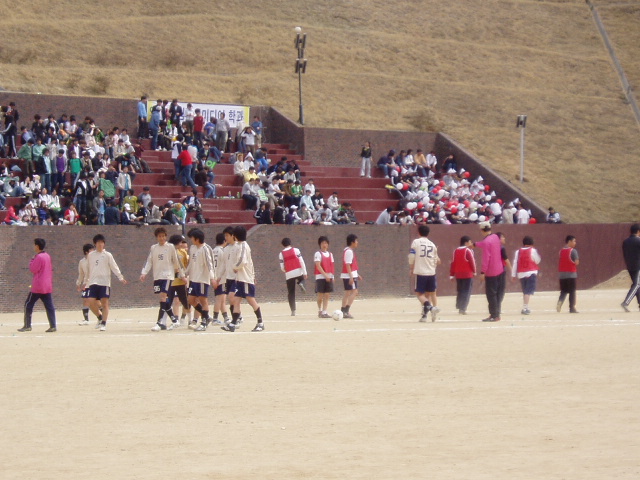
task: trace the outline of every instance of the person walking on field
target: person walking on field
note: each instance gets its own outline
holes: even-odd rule
[[[281,269],[285,274],[288,293],[288,301],[291,312],[291,316],[295,316],[296,310],[295,288],[297,284],[303,292],[306,292],[304,281],[307,277],[306,265],[298,248],[292,247],[292,243],[290,239],[286,237],[282,239],[281,243],[284,248],[279,255],[279,260]]]
[[[485,291],[488,303],[489,311],[489,316],[481,321],[485,322],[493,322],[500,321],[501,309],[500,280],[504,270],[504,265],[501,253],[501,242],[500,237],[496,234],[492,234],[492,228],[490,222],[482,222],[478,224],[484,239],[474,244],[482,250],[481,278],[485,283]]]
[[[476,274],[476,266],[474,254],[471,249],[473,243],[469,236],[463,236],[460,240],[460,246],[454,251],[450,269],[450,279],[456,281],[457,292],[456,303],[456,307],[461,315],[465,315],[470,299],[473,283],[473,278]]]
[[[112,272],[125,286],[128,283],[122,274],[111,253],[105,250],[106,239],[101,233],[93,237],[93,242],[96,249],[88,254],[87,258],[88,270],[88,276],[87,283],[83,287],[89,286],[90,309],[98,319],[96,326],[100,331],[106,331],[106,325],[108,318],[110,306],[110,296],[111,276]]]
[[[422,306],[422,315],[419,321],[426,322],[428,313],[431,312],[431,318],[432,322],[436,321],[438,312],[436,290],[437,292],[436,275],[436,268],[441,262],[435,244],[428,239],[430,228],[426,225],[419,225],[418,230],[420,237],[414,240],[411,245],[408,260],[410,267],[410,275],[416,275],[415,282],[415,293]]]
[[[557,303],[557,312],[560,312],[567,295],[569,296],[570,313],[579,313],[576,309],[576,297],[577,267],[579,264],[579,255],[575,248],[576,244],[576,238],[572,235],[568,235],[565,240],[565,246],[560,250],[559,259],[559,271],[560,293],[559,299]]]
[[[32,331],[32,317],[33,307],[39,298],[43,303],[46,311],[49,327],[46,331],[47,333],[56,332],[56,315],[52,297],[53,285],[53,275],[51,258],[48,253],[44,252],[46,241],[41,238],[34,239],[34,250],[35,254],[30,263],[29,268],[33,275],[31,289],[25,302],[24,311],[24,326],[17,331],[21,332]]]
[[[529,315],[531,312],[529,308],[530,297],[534,295],[536,289],[538,272],[539,268],[538,266],[541,261],[541,258],[537,250],[533,246],[534,242],[531,236],[525,236],[523,239],[523,247],[516,251],[512,268],[512,277],[517,277],[520,281],[523,293],[523,307],[521,311],[522,315]]]
[[[624,240],[622,245],[623,255],[626,266],[632,281],[632,285],[621,305],[625,312],[629,312],[629,305],[635,296],[640,306],[640,224],[633,224],[630,228],[630,236]]]

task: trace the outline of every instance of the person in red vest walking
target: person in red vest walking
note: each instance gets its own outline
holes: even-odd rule
[[[537,250],[533,246],[534,242],[531,236],[525,236],[523,239],[523,247],[516,251],[512,268],[512,277],[517,277],[520,281],[523,293],[523,307],[521,313],[528,316],[531,312],[529,308],[530,297],[535,293],[537,281],[538,266],[541,261],[541,258]]]
[[[345,292],[344,293],[341,309],[343,313],[344,318],[351,319],[355,318],[349,312],[350,308],[353,303],[358,292],[358,280],[363,280],[358,271],[358,263],[355,251],[359,243],[356,234],[348,234],[346,241],[347,245],[343,252],[343,265],[341,275],[343,282]]]
[[[450,280],[456,280],[457,290],[456,307],[461,315],[465,315],[470,299],[474,277],[476,273],[476,266],[474,254],[470,247],[473,247],[473,242],[469,236],[463,236],[460,240],[460,246],[454,251],[450,269]]]
[[[282,239],[281,243],[284,248],[279,255],[280,267],[285,274],[288,293],[288,300],[291,311],[291,316],[295,316],[296,312],[296,301],[295,297],[296,291],[296,283],[304,293],[306,290],[304,281],[307,277],[307,272],[304,260],[299,249],[292,247],[291,239],[286,237]]]
[[[560,294],[556,309],[559,313],[568,294],[569,300],[570,313],[579,313],[576,309],[576,295],[577,273],[577,267],[579,263],[579,255],[575,248],[576,244],[576,236],[568,235],[565,240],[565,246],[560,250],[559,259],[559,272]]]
[[[33,275],[31,289],[25,302],[24,313],[24,326],[17,331],[22,332],[32,331],[32,316],[33,308],[38,299],[42,300],[45,308],[49,324],[49,328],[45,332],[56,332],[56,314],[52,296],[53,286],[53,274],[51,257],[44,250],[47,242],[41,238],[36,238],[34,241],[34,250],[35,254],[30,263],[29,268]]]
[[[320,250],[315,253],[314,258],[315,269],[314,270],[316,286],[318,313],[318,318],[331,318],[327,310],[330,296],[334,289],[334,275],[335,271],[333,254],[329,250],[329,239],[325,236],[321,236],[317,239]]]

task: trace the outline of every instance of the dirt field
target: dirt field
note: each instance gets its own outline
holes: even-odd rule
[[[104,333],[75,324],[81,313],[59,313],[59,332],[47,335],[43,310],[36,311],[33,332],[18,334],[20,314],[0,315],[1,403],[3,407],[0,479],[9,479],[406,479],[637,479],[640,475],[640,362],[640,313],[621,311],[622,289],[579,292],[579,314],[556,313],[554,293],[540,293],[533,298],[531,317],[520,316],[520,295],[507,295],[502,323],[481,324],[487,310],[484,297],[473,297],[468,316],[454,314],[454,298],[441,298],[442,318],[436,323],[418,324],[417,301],[410,298],[355,302],[352,321],[318,320],[313,302],[298,305],[298,317],[290,317],[286,304],[263,304],[267,331],[251,334],[254,320],[249,314],[240,330],[232,335],[215,328],[201,334],[186,330],[152,333],[155,310],[117,310]]]

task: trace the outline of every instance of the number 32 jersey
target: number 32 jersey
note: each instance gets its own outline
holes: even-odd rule
[[[426,237],[421,237],[416,239],[412,242],[408,258],[409,264],[414,266],[413,274],[427,276],[436,275],[436,266],[440,261],[435,244]]]

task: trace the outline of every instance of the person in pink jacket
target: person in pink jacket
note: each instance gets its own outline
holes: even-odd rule
[[[17,331],[22,332],[32,331],[31,325],[33,308],[39,298],[44,304],[49,324],[49,328],[46,332],[56,332],[56,318],[52,295],[53,287],[53,274],[51,257],[44,250],[47,242],[41,238],[36,238],[34,241],[34,250],[35,254],[30,263],[29,268],[33,275],[31,290],[25,302],[24,313],[24,326]]]

